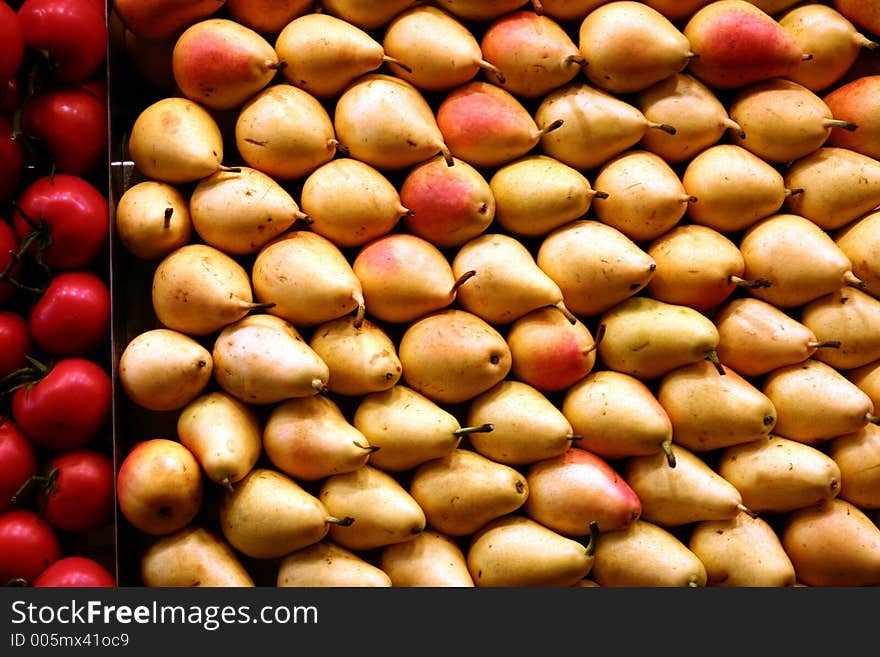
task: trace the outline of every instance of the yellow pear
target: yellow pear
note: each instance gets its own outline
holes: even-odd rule
[[[470,444],[474,450],[486,457],[503,464],[517,466],[560,455],[570,447],[575,436],[569,422],[558,407],[551,402],[542,392],[526,383],[514,380],[504,380],[471,400],[468,407],[466,423],[470,426],[490,425],[494,428],[489,432],[476,432],[469,434]]]
[[[278,470],[299,481],[315,481],[334,474],[353,471],[366,463],[373,449],[366,437],[349,422],[335,401],[323,394],[307,397],[286,399],[273,406],[266,417],[262,433],[262,445],[268,459]]]
[[[675,466],[675,453],[672,449],[672,425],[668,415],[647,384],[634,376],[608,369],[592,372],[565,391],[560,408],[578,437],[577,446],[608,459],[617,459],[663,453],[670,468]]]
[[[488,458],[470,449],[459,447],[443,457],[430,460],[417,467],[411,475],[408,491],[423,510],[430,526],[440,532],[452,537],[470,536],[491,521],[516,511],[522,507],[529,495],[529,488],[525,476],[516,469]]]
[[[510,349],[500,332],[489,323],[475,314],[459,308],[447,308],[430,314],[408,325],[398,343],[398,356],[403,366],[403,380],[409,386],[437,403],[452,404],[466,401],[487,390],[505,378],[511,369],[512,359]]]
[[[156,180],[146,180],[137,183],[126,189],[118,199],[114,215],[114,226],[120,242],[129,253],[144,260],[160,259],[175,249],[189,242],[193,233],[193,229],[189,209],[189,200],[178,186]]]
[[[880,299],[880,238],[880,210],[868,213],[844,226],[833,234],[834,241],[843,251],[851,261],[853,274],[864,283],[863,290]]]
[[[382,571],[387,573],[394,587],[456,587],[463,588],[474,587],[474,583],[467,566],[466,558],[462,549],[452,538],[435,530],[429,529],[421,533],[412,540],[385,546],[381,550],[379,561]]]
[[[856,505],[864,510],[880,508],[880,426],[869,424],[858,431],[836,437],[828,445],[828,454],[839,467],[841,474],[841,486],[838,496]]]
[[[296,550],[318,542],[326,536],[331,525],[349,524],[352,518],[337,518],[332,516],[321,501],[303,488],[293,479],[276,470],[264,468],[254,468],[231,490],[226,492],[220,502],[219,515],[220,526],[224,536],[231,546],[243,554],[253,558],[262,559],[278,558]]]
[[[646,286],[655,272],[656,264],[649,254],[638,244],[616,228],[595,219],[576,219],[553,230],[541,239],[535,258],[538,265],[561,289],[566,307],[577,316],[584,317],[594,316],[606,311],[618,303],[634,295]]]
[[[272,404],[285,399],[311,396],[326,391],[330,373],[328,366],[308,345],[294,326],[282,318],[267,313],[248,316],[225,327],[216,337],[212,350],[214,365],[214,379],[222,389],[248,404]]]
[[[372,0],[322,0],[322,6],[325,11],[363,29],[368,30],[383,27],[398,14],[414,4],[416,0],[387,0],[378,5]]]
[[[145,549],[140,558],[140,576],[145,587],[255,587],[254,581],[235,552],[225,540],[211,530],[195,525],[190,525],[173,533],[158,538]]]
[[[839,342],[839,349],[823,349],[816,352],[813,357],[839,370],[847,370],[862,366],[880,358],[880,299],[851,286],[847,286],[811,301],[801,308],[801,322],[811,330],[819,340],[834,340]]]
[[[880,358],[860,367],[847,370],[843,372],[844,376],[869,396],[876,408],[880,408]]]
[[[426,529],[425,513],[416,501],[392,475],[367,464],[351,472],[333,475],[325,479],[319,488],[319,498],[329,511],[341,517],[353,517],[355,522],[332,525],[329,538],[344,547],[354,551],[369,550],[412,539]]]
[[[590,575],[600,586],[615,587],[701,587],[707,584],[707,571],[701,560],[675,534],[661,526],[639,518],[624,529],[602,534],[596,545],[593,567]]]
[[[172,329],[157,328],[144,330],[133,337],[123,349],[118,362],[118,377],[122,390],[131,401],[143,408],[153,411],[168,411],[181,409],[200,394],[210,383],[213,371],[213,359],[210,351],[202,344],[191,336]]]
[[[387,588],[392,586],[392,580],[383,570],[369,562],[356,553],[341,546],[326,538],[318,542],[285,555],[279,563],[276,581],[277,587],[342,587],[346,588],[357,587]]]
[[[477,587],[561,587],[572,586],[589,574],[594,564],[594,551],[600,538],[594,543],[593,536],[587,545],[557,533],[535,521],[521,515],[507,515],[489,522],[472,537],[466,551],[466,556],[468,568]]]
[[[222,391],[210,390],[194,399],[182,409],[177,419],[176,430],[179,441],[191,451],[209,479],[228,488],[243,478],[256,464],[262,454],[262,423],[254,409],[231,395]]]
[[[708,587],[787,587],[794,586],[796,579],[795,569],[772,525],[766,520],[741,511],[734,518],[702,521],[695,524],[689,536],[687,546],[706,567]]]

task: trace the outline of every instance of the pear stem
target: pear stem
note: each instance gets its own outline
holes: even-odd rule
[[[383,55],[382,58],[383,62],[390,63],[398,66],[408,73],[412,73],[413,72],[411,67],[403,63],[397,59],[388,55]]]
[[[234,488],[231,481],[230,481],[229,477],[225,477],[219,482],[223,488],[229,492],[233,492]]]
[[[494,75],[499,84],[506,84],[506,78],[502,71],[496,66],[485,60],[480,59],[477,63],[480,68],[490,72]]]
[[[594,344],[593,349],[598,349],[598,347],[605,335],[607,330],[607,326],[604,322],[597,325],[596,336],[594,340]]]
[[[334,148],[336,152],[341,155],[346,156],[350,154],[348,147],[343,144],[343,143],[336,139],[328,139],[328,145]]]
[[[860,289],[864,289],[866,286],[865,282],[860,279],[851,271],[847,271],[843,277],[843,282],[847,285]]]
[[[652,122],[648,124],[648,129],[658,129],[670,135],[674,135],[677,133],[677,129],[670,124],[662,123]]]
[[[355,440],[356,441],[352,441],[355,446],[366,451],[373,452],[377,451],[381,448],[379,446],[375,446],[364,444],[360,442]]]
[[[450,295],[454,295],[458,290],[465,282],[477,274],[476,270],[469,270],[456,279],[450,291]]]
[[[857,33],[854,37],[854,42],[860,47],[865,48],[869,50],[874,50],[880,47],[880,43],[872,40],[861,33]]]
[[[880,425],[880,416],[875,415],[869,412],[865,416],[866,422],[871,424]]]
[[[572,325],[576,324],[578,320],[576,316],[566,307],[563,301],[561,301],[553,306],[559,309]]]
[[[353,324],[355,329],[359,329],[362,327],[365,317],[365,301],[363,295],[358,292],[356,292],[352,295],[357,304],[357,310]]]
[[[266,302],[262,303],[254,303],[248,304],[249,310],[264,310],[273,308],[277,304],[274,302]]]
[[[448,167],[454,166],[454,157],[447,145],[444,143],[439,144],[440,152],[441,152],[446,163]]]
[[[489,423],[479,425],[466,427],[462,427],[453,431],[453,434],[457,436],[461,436],[473,433],[487,433],[494,430],[494,424]]]
[[[814,55],[811,53],[803,53],[801,57],[802,62],[803,61],[809,61],[813,59]]]
[[[757,513],[756,513],[741,503],[735,507],[740,511],[747,514],[753,519],[758,517]]]
[[[350,516],[346,516],[342,518],[338,518],[334,516],[330,516],[325,519],[327,523],[345,527],[352,525],[356,520]]]
[[[583,436],[580,434],[571,434],[567,436],[566,435],[567,440],[572,441],[579,441],[583,439]]]
[[[317,378],[313,380],[311,386],[318,394],[326,394],[329,390],[329,386],[322,380]]]
[[[722,124],[727,128],[735,132],[740,139],[746,139],[746,134],[743,128],[735,121],[729,117],[727,117],[722,120]]]
[[[531,0],[531,4],[534,12],[539,16],[544,14],[544,11],[542,3],[540,0]]]
[[[791,189],[787,188],[784,191],[784,196],[788,197],[797,195],[805,193],[803,188],[795,188]]]
[[[837,128],[845,130],[852,132],[858,129],[858,125],[852,122],[843,120],[833,119],[824,119],[823,122],[823,126],[827,128]]]
[[[608,193],[603,191],[593,190],[592,197],[598,199],[606,199],[610,196],[609,195]]]
[[[587,60],[580,54],[573,54],[565,58],[565,62],[568,64],[574,64],[583,70],[588,64]]]
[[[230,167],[222,165],[218,167],[218,171],[220,171],[230,173],[241,173],[241,168],[239,167]]]
[[[729,282],[744,288],[751,289],[771,287],[771,280],[760,278],[750,281],[734,275],[730,275],[728,278]]]
[[[670,438],[661,442],[660,446],[666,457],[667,461],[669,467],[672,468],[676,467],[676,458],[672,449],[672,439]]]
[[[600,535],[600,530],[597,522],[594,520],[589,523],[590,532],[588,544],[586,546],[586,555],[590,557],[594,556],[597,542]]]
[[[164,217],[163,225],[163,229],[168,230],[170,227],[171,220],[174,211],[173,207],[167,207],[164,212],[163,219]]]
[[[720,375],[725,375],[726,372],[723,366],[718,357],[717,353],[714,349],[709,351],[706,357],[706,359],[713,363],[713,364]]]
[[[557,129],[563,125],[564,121],[561,119],[557,119],[545,127],[540,129],[538,133],[539,138]]]
[[[812,341],[807,343],[807,347],[811,349],[826,348],[839,348],[841,345],[841,341]]]

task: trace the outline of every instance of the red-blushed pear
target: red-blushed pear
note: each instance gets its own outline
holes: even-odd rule
[[[648,5],[656,10],[669,20],[675,23],[685,21],[694,13],[703,6],[709,3],[712,0],[645,0],[644,4]]]
[[[551,17],[525,9],[505,14],[489,23],[481,36],[480,47],[484,58],[500,72],[487,71],[486,75],[491,82],[501,84],[504,88],[520,98],[537,98],[571,81],[586,64],[582,53],[562,25]]]
[[[499,85],[484,81],[474,80],[454,89],[443,98],[436,110],[436,121],[444,142],[453,156],[479,168],[497,167],[523,156],[538,144],[545,135],[558,129],[562,124],[561,120],[556,119],[540,127],[519,98]]]
[[[828,454],[841,469],[841,488],[838,496],[865,510],[880,509],[880,426],[868,424],[859,431],[836,437],[828,443]]]
[[[849,20],[857,26],[873,34],[880,34],[880,9],[872,3],[861,2],[858,0],[832,0],[832,5]]]
[[[635,93],[685,69],[693,56],[688,39],[675,24],[657,10],[644,3],[626,0],[619,0],[604,4],[592,10],[583,18],[578,31],[578,46],[585,61],[584,74],[594,85],[615,94]]]
[[[438,0],[437,5],[466,21],[489,21],[529,4],[529,0]]]
[[[880,358],[880,299],[851,286],[847,286],[811,301],[801,308],[800,321],[811,330],[822,341],[833,339],[839,343],[839,349],[818,350],[813,357],[839,370],[847,370],[866,365]]]
[[[603,533],[624,529],[640,517],[642,510],[641,501],[636,493],[619,473],[603,458],[586,450],[571,446],[562,454],[530,464],[525,473],[530,492],[523,506],[525,515],[551,529],[569,537],[583,537],[589,535],[593,524]]]
[[[836,87],[822,96],[823,101],[838,119],[849,121],[859,126],[855,131],[832,129],[827,141],[826,145],[849,149],[873,158],[880,158],[880,103],[880,74],[860,76]]]
[[[720,0],[708,4],[696,11],[684,25],[683,32],[696,56],[688,62],[688,71],[711,87],[719,89],[733,89],[761,80],[785,76],[794,71],[808,53],[804,53],[794,37],[782,27],[775,18],[746,0]]]
[[[226,0],[114,0],[112,4],[114,12],[121,20],[125,27],[137,36],[152,39],[170,38],[175,37],[191,24],[214,15],[225,5]]]
[[[863,290],[880,299],[880,210],[866,214],[836,231],[832,236],[835,242],[851,260],[853,267],[853,272],[864,284]]]
[[[394,587],[458,587],[471,588],[475,586],[467,565],[466,558],[459,544],[452,538],[433,529],[427,529],[411,540],[382,547],[379,557],[379,564],[383,572],[387,573]]]
[[[618,229],[593,219],[578,219],[563,225],[547,234],[540,242],[536,256],[537,265],[555,281],[562,291],[566,307],[577,316],[595,316],[639,292],[648,283],[656,268],[656,263],[640,246]]]
[[[512,354],[512,374],[514,378],[547,393],[558,392],[564,390],[591,372],[596,362],[596,341],[587,326],[579,320],[573,324],[555,309],[550,307],[536,309],[514,321],[510,326],[505,337]]]
[[[597,168],[610,159],[637,144],[649,130],[660,130],[673,135],[677,128],[667,124],[652,122],[634,105],[615,95],[585,83],[574,81],[546,94],[539,102],[534,114],[534,119],[538,127],[545,130],[561,120],[562,125],[545,133],[539,143],[541,152],[581,171]]]
[[[314,0],[227,0],[224,7],[229,16],[237,22],[265,35],[277,35],[288,23],[313,9],[315,3]]]
[[[145,549],[140,558],[139,571],[144,587],[255,587],[253,578],[229,544],[214,531],[198,525],[190,525],[175,532],[158,538]]]
[[[321,5],[325,12],[342,19],[364,30],[371,30],[385,26],[390,21],[399,13],[415,4],[415,0],[388,0],[378,4],[372,0],[322,0]]]
[[[557,20],[566,21],[583,19],[588,13],[600,5],[604,4],[610,0],[540,0],[540,6],[543,14]]]
[[[642,381],[630,375],[605,369],[592,372],[568,388],[563,397],[560,408],[579,438],[577,446],[606,459],[617,459],[663,453],[668,467],[675,467],[675,455],[672,449],[672,425],[667,413],[659,403],[650,388]]]
[[[135,257],[145,260],[160,259],[175,249],[189,242],[194,231],[189,210],[189,199],[177,186],[154,180],[146,180],[134,184],[125,190],[118,199],[114,216],[114,228],[123,247]]]
[[[807,3],[792,8],[778,16],[778,21],[797,41],[803,52],[811,53],[812,57],[801,62],[795,70],[786,77],[818,93],[833,86],[846,74],[855,62],[863,48],[868,49],[877,48],[879,44],[857,30],[851,22],[831,6],[818,3]]]
[[[354,552],[335,543],[326,537],[318,542],[285,555],[279,562],[276,580],[277,587],[365,587],[384,588],[393,586],[390,577],[381,569]]]
[[[741,128],[729,117],[727,109],[715,92],[698,79],[685,70],[671,75],[639,91],[634,99],[635,106],[653,123],[677,126],[673,134],[660,130],[647,130],[641,140],[641,147],[657,154],[670,163],[687,162],[702,151],[718,143],[728,129],[741,132]],[[680,121],[683,115],[687,115],[687,121]]]
[[[408,170],[400,186],[400,200],[411,212],[403,218],[403,224],[407,231],[430,242],[440,249],[455,247],[482,233],[491,225],[498,207],[489,183],[481,172],[464,160],[453,158],[453,166],[448,166],[443,156],[438,155],[416,165]]]

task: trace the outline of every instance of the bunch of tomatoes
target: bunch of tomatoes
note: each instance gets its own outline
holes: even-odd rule
[[[0,585],[38,586],[116,586],[112,535],[115,506],[111,427],[112,389],[110,370],[111,296],[109,286],[109,237],[106,70],[107,28],[105,0],[0,0]]]

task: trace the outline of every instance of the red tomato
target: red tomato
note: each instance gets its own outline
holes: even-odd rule
[[[19,240],[11,225],[0,218],[0,272],[6,271],[9,268],[7,275],[14,280],[18,280],[23,268],[23,263],[15,257],[19,249]],[[0,280],[0,304],[9,300],[17,289],[14,286],[4,280]]]
[[[65,270],[90,267],[109,241],[109,208],[107,199],[97,188],[81,176],[61,173],[56,175],[39,178],[26,187],[19,196],[13,215],[13,227],[19,239],[23,240],[37,230],[43,231],[50,240],[38,239],[31,254],[42,248],[42,260],[51,270]]]
[[[36,381],[16,389],[12,396],[11,407],[12,417],[22,431],[37,445],[52,450],[59,450],[79,447],[98,437],[108,426],[111,413],[112,384],[110,376],[105,369],[95,362],[85,357],[70,356],[62,358],[49,367],[47,372]]]
[[[89,270],[71,270],[54,275],[43,294],[30,308],[28,319],[28,329],[34,343],[44,351],[54,355],[86,355],[98,348],[109,338],[111,297],[109,287],[101,277]]]
[[[27,362],[27,357],[32,351],[32,341],[26,319],[16,311],[3,309],[0,313],[0,344],[4,345],[0,353],[0,379],[26,366]]]
[[[70,556],[62,558],[48,566],[33,582],[33,587],[37,588],[44,587],[116,587],[116,579],[110,572],[95,560],[80,556]]]
[[[0,420],[0,467],[0,512],[5,511],[12,507],[14,503],[12,498],[31,477],[38,473],[39,461],[36,448],[10,419]]]
[[[38,497],[39,511],[57,530],[83,533],[107,526],[113,520],[115,476],[112,460],[102,452],[92,448],[78,448],[64,451],[54,456],[47,465],[47,474]]]
[[[22,129],[28,135],[37,139],[40,145],[49,155],[56,171],[86,176],[96,171],[106,158],[108,138],[106,106],[94,93],[78,85],[54,85],[28,99],[22,114]]]
[[[37,512],[26,509],[13,509],[0,514],[0,586],[20,579],[30,585],[48,566],[61,558],[62,549],[58,535],[49,523]]]
[[[97,12],[91,0],[25,0],[18,11],[26,46],[35,51],[45,51],[53,66],[52,79],[61,82],[77,82],[93,76],[105,62],[108,34],[105,14]]]
[[[25,51],[25,39],[21,23],[17,14],[6,2],[0,2],[0,84],[5,85],[7,81],[14,77],[21,67],[23,62]]]

